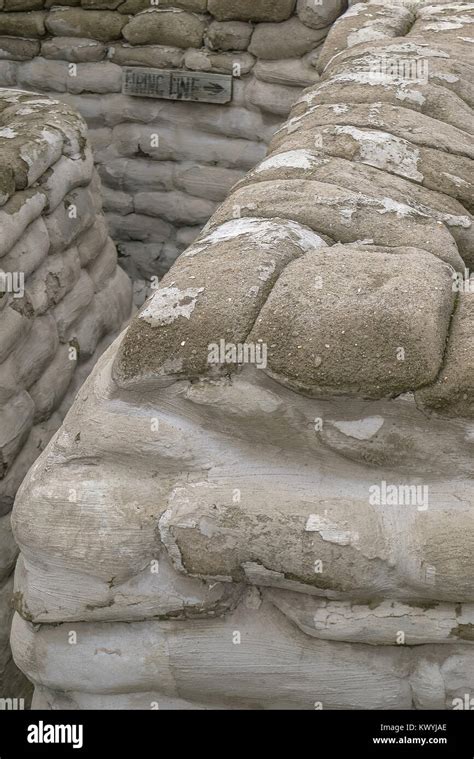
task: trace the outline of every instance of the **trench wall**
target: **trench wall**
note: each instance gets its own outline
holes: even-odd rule
[[[321,46],[332,23],[348,4],[343,0],[252,0],[162,0],[157,4],[147,0],[70,0],[54,6],[51,0],[4,0],[0,14],[0,86],[12,86],[52,93],[75,108],[86,118],[103,189],[104,205],[112,237],[117,244],[121,263],[135,282],[135,301],[142,303],[153,276],[161,276],[192,241],[232,186],[265,155],[268,143],[304,87],[314,84],[320,78],[315,67]],[[232,101],[224,105],[172,101],[122,95],[124,69],[132,67],[230,74],[233,79]]]
[[[474,679],[474,506],[472,420],[474,416],[474,288],[467,274],[474,264],[472,164],[473,71],[470,60],[474,3],[412,2],[358,3],[334,24],[317,62],[322,80],[305,92],[271,142],[269,155],[233,189],[196,241],[181,256],[126,331],[99,361],[60,431],[21,486],[14,508],[14,530],[22,551],[16,571],[16,609],[11,635],[16,661],[34,684],[36,708],[235,709],[459,709],[471,698]],[[240,345],[266,349],[265,362],[242,361],[236,353]],[[71,629],[80,643],[70,646]]]
[[[100,193],[100,181],[94,166],[85,123],[71,108],[47,97],[13,90],[2,90],[0,94],[0,685],[0,697],[18,697],[23,691],[18,671],[13,667],[8,641],[11,618],[12,574],[17,552],[11,531],[10,514],[17,489],[32,464],[59,427],[79,388],[100,354],[118,332],[131,313],[132,285],[126,273],[118,267],[116,248],[108,234]]]

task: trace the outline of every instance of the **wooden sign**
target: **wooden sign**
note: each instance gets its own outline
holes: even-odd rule
[[[122,92],[127,95],[168,99],[172,100],[193,101],[215,103],[228,103],[232,98],[232,77],[227,75],[177,70],[165,70],[135,67],[124,68]]]

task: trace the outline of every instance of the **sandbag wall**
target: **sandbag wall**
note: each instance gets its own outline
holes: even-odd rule
[[[79,388],[100,354],[131,314],[132,285],[126,273],[118,267],[116,249],[108,234],[106,221],[101,209],[100,181],[95,170],[84,121],[71,108],[47,97],[11,90],[2,90],[0,94],[0,699],[18,697],[23,691],[18,672],[13,666],[8,642],[12,612],[13,569],[17,553],[11,530],[10,515],[16,491],[31,465],[59,427]]]
[[[17,609],[11,633],[16,660],[35,685],[34,707],[82,709],[470,709],[474,687],[474,483],[472,422],[474,415],[474,328],[472,140],[473,72],[469,59],[474,3],[357,3],[333,26],[319,58],[321,82],[307,90],[273,139],[268,156],[234,188],[198,238],[177,261],[140,313],[99,361],[59,433],[22,484],[14,509],[15,533],[22,548],[15,579]]]
[[[103,0],[71,0],[55,6],[50,0],[4,0],[0,17],[0,85],[52,92],[75,107],[86,118],[104,190],[104,202],[112,237],[117,244],[122,264],[136,282],[136,301],[141,304],[151,277],[165,273],[177,255],[189,245],[235,182],[264,156],[269,141],[303,88],[319,79],[315,66],[319,51],[332,23],[348,4],[343,0],[210,0]],[[176,102],[121,94],[126,67],[219,73],[233,76],[233,99],[225,105]]]

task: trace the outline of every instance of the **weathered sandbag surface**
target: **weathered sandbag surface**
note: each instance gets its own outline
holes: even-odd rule
[[[183,253],[135,319],[100,359],[57,435],[31,469],[14,503],[14,530],[21,549],[15,579],[16,612],[11,633],[15,659],[34,684],[36,708],[237,709],[450,709],[472,689],[474,680],[474,281],[468,276],[474,257],[472,230],[472,145],[470,37],[474,3],[356,3],[334,25],[319,57],[321,81],[304,93],[270,146],[269,155],[233,189],[192,245]]]
[[[76,108],[88,122],[95,161],[103,183],[104,207],[112,237],[117,244],[121,264],[134,280],[134,301],[141,306],[155,276],[162,276],[178,256],[192,242],[236,181],[264,157],[269,141],[305,87],[320,80],[316,65],[325,39],[335,19],[347,9],[347,0],[188,0],[68,0],[67,4],[48,0],[5,0],[0,9],[0,86],[14,86],[51,93]],[[229,103],[179,102],[123,93],[124,78],[130,70],[152,75],[161,69],[190,76],[227,75],[233,91]],[[216,87],[213,79],[205,87]]]
[[[117,254],[101,210],[100,181],[94,168],[85,122],[71,108],[47,97],[14,90],[2,90],[0,94],[0,602],[0,700],[24,697],[27,689],[12,661],[8,641],[11,623],[13,572],[17,551],[12,535],[10,514],[17,489],[29,468],[59,427],[81,384],[104,349],[112,342],[131,314],[132,285],[127,275],[117,265]]]

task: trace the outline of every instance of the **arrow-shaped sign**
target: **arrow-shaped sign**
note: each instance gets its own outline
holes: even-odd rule
[[[169,70],[140,67],[126,67],[124,71],[123,90],[124,94],[145,97],[153,97],[183,101],[200,101],[214,103],[228,103],[232,98],[232,76],[203,72],[194,72],[178,69]]]
[[[216,95],[225,89],[222,86],[216,83],[212,82],[209,83],[205,85],[204,85],[202,89],[212,94]]]

